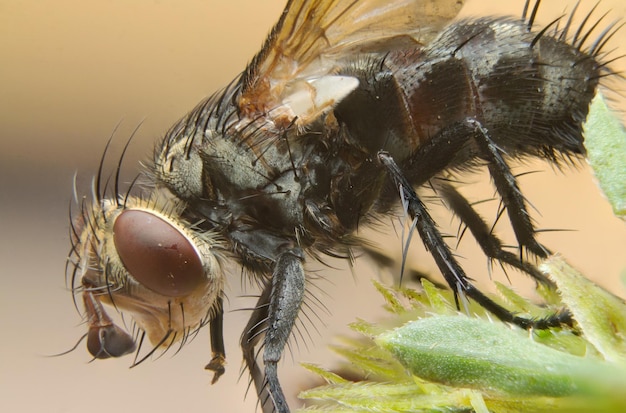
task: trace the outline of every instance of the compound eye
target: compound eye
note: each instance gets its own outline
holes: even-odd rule
[[[147,211],[137,210],[125,210],[117,218],[114,224],[114,244],[124,266],[133,277],[144,286],[162,295],[174,297],[183,296],[192,292],[201,282],[204,278],[204,269],[198,253],[188,238],[178,229],[161,218]]]

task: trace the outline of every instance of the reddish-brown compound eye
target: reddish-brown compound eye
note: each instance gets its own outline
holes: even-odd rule
[[[175,297],[187,295],[197,287],[204,277],[204,270],[198,253],[188,239],[176,228],[161,218],[147,211],[135,210],[125,210],[117,218],[114,224],[114,241],[118,254],[129,273],[139,282],[146,287],[162,295]]]

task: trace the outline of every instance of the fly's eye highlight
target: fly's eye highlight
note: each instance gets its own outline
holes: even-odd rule
[[[113,228],[113,238],[116,250],[126,270],[140,283],[147,288],[164,296],[177,297],[188,295],[202,282],[205,277],[202,261],[197,250],[188,238],[178,229],[158,216],[148,211],[140,210],[125,210],[116,218]]]

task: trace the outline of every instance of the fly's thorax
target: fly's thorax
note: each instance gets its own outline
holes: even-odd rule
[[[184,204],[172,200],[160,190],[155,190],[148,198],[130,196],[123,200],[97,199],[89,210],[80,215],[74,226],[77,230],[72,259],[75,267],[72,279],[79,278],[80,286],[72,286],[74,292],[83,294],[90,330],[96,330],[100,343],[105,340],[101,330],[112,323],[101,307],[101,303],[113,305],[119,310],[130,314],[139,327],[147,334],[153,344],[159,343],[166,345],[184,338],[190,331],[203,325],[209,317],[223,291],[224,277],[220,262],[223,248],[216,234],[199,230],[180,217]],[[92,352],[95,357],[103,358]],[[169,335],[169,340],[162,342]]]
[[[213,189],[213,185],[210,175],[205,166],[208,157],[221,155],[211,148],[215,141],[229,138],[236,129],[236,125],[241,123],[240,116],[234,102],[240,94],[241,84],[240,79],[235,79],[229,86],[199,103],[194,109],[176,123],[167,133],[155,150],[152,167],[152,172],[157,183],[166,187],[178,198],[185,200],[196,200],[200,199],[212,201],[216,199]]]
[[[182,199],[188,199],[202,197],[205,190],[203,183],[203,163],[193,137],[187,137],[175,139],[169,136],[164,139],[162,144],[155,153],[153,168],[153,173],[158,181],[167,187],[175,194]]]
[[[261,222],[266,227],[293,234],[295,229],[303,220],[303,175],[307,175],[306,166],[311,164],[310,153],[312,147],[320,146],[320,140],[301,135],[297,125],[280,127],[268,118],[249,119],[242,115],[235,113],[233,108],[225,103],[226,99],[220,96],[211,98],[204,105],[200,105],[170,130],[155,154],[153,172],[158,183],[168,188],[175,197],[186,200],[189,206],[186,214],[204,219],[213,223],[223,231],[229,226],[236,227],[242,222]],[[227,211],[227,216],[213,216],[212,211]]]

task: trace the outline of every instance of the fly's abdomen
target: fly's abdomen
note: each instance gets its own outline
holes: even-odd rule
[[[532,155],[554,158],[555,152],[579,154],[583,152],[581,126],[598,83],[600,65],[596,61],[593,49],[587,53],[566,42],[564,38],[530,32],[522,21],[484,19],[471,22],[462,22],[449,26],[424,50],[396,52],[387,57],[385,64],[389,67],[402,94],[420,145],[469,118],[475,119],[487,128],[493,140],[508,153],[514,155]],[[474,155],[470,146],[465,153],[466,158]]]

